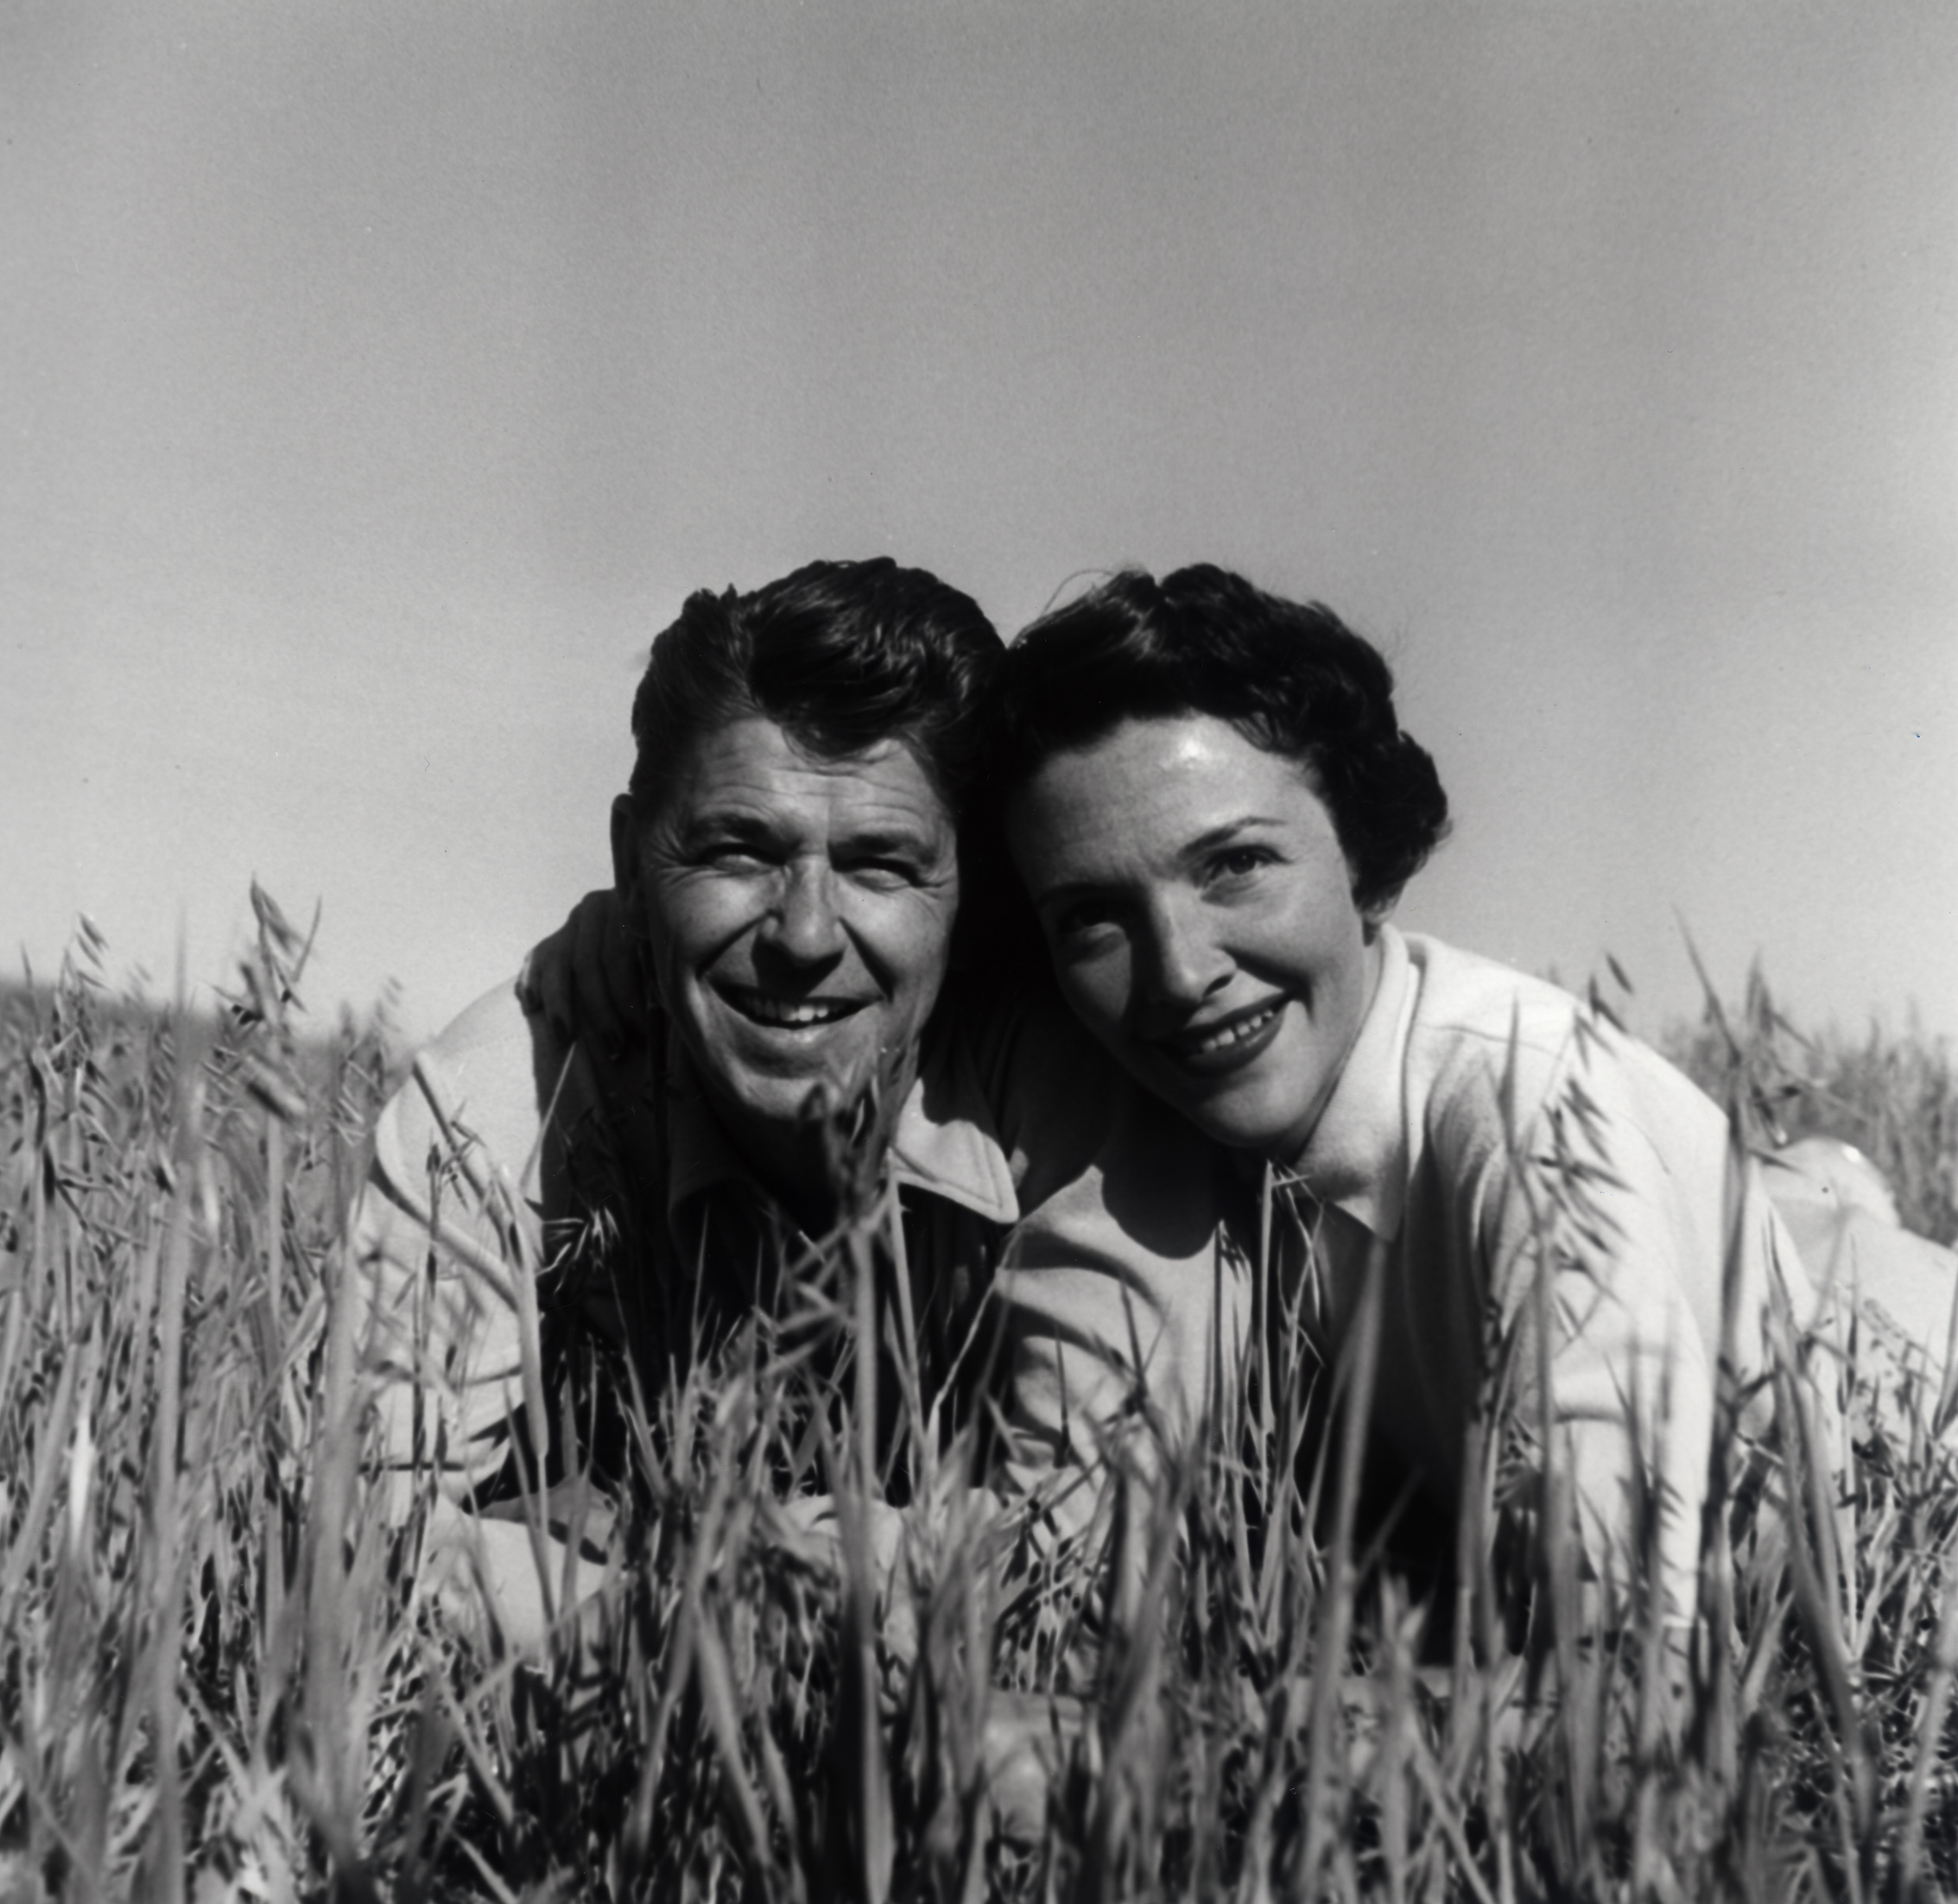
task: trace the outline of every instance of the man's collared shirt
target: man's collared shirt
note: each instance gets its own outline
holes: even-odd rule
[[[561,1042],[504,986],[478,1000],[434,1041],[383,1113],[352,1233],[367,1299],[368,1348],[390,1465],[434,1464],[452,1498],[483,1490],[504,1469],[523,1393],[525,1307],[515,1252],[530,1265],[544,1332],[570,1318],[618,1344],[653,1342],[655,1361],[695,1332],[733,1325],[780,1294],[772,1279],[813,1249],[755,1177],[707,1104],[688,1058],[668,1034],[617,1064]],[[1055,1002],[992,1002],[944,1013],[922,1047],[916,1079],[895,1118],[881,1175],[884,1236],[908,1300],[922,1370],[942,1380],[965,1345],[1006,1237],[1026,1209],[1053,1203],[1062,1246],[1125,1282],[1160,1282],[1188,1251],[1209,1256],[1218,1227],[1210,1148],[1194,1130],[1126,1080]],[[1099,1157],[1112,1148],[1131,1156],[1137,1128],[1154,1133],[1147,1197],[1099,1195]]]

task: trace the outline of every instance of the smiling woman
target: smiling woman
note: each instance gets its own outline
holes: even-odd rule
[[[1243,1260],[1269,1263],[1277,1282],[1250,1300],[1253,1368],[1335,1367],[1370,1290],[1383,1300],[1367,1453],[1378,1501],[1426,1502],[1444,1568],[1452,1554],[1472,1433],[1492,1387],[1509,1382],[1539,1465],[1567,1446],[1582,1540],[1597,1578],[1632,1579],[1636,1467],[1663,1477],[1663,1567],[1676,1616],[1691,1610],[1729,1239],[1739,1256],[1742,1369],[1764,1371],[1763,1310],[1777,1286],[1805,1319],[1814,1306],[1802,1265],[1750,1162],[1733,1174],[1725,1117],[1678,1072],[1559,990],[1388,923],[1401,889],[1446,830],[1447,805],[1429,756],[1398,728],[1386,665],[1328,610],[1278,600],[1221,570],[1198,566],[1163,579],[1123,573],[1032,625],[1010,650],[997,686],[990,794],[1068,1004],[1116,1061],[1210,1138],[1245,1155],[1263,1189],[1235,1217]],[[1008,1284],[1022,1338],[1049,1343],[1051,1369],[1023,1388],[1058,1420],[1095,1376],[1075,1367],[1090,1300],[1076,1281],[1064,1292],[1072,1333],[1040,1325],[1061,1285],[1038,1268],[1016,1268]],[[1100,1336],[1115,1342],[1128,1292],[1108,1286]],[[1036,1211],[1022,1243],[1029,1261],[1042,1257]]]
[[[1346,1061],[1378,982],[1383,901],[1362,907],[1334,823],[1305,767],[1251,742],[1223,719],[1200,715],[1125,723],[1094,745],[1055,755],[1011,807],[1008,825],[1013,857],[1036,907],[1063,990],[1088,1028],[1144,1082],[1219,1142],[1286,1155],[1302,1152]]]
[[[1429,755],[1397,725],[1391,675],[1378,654],[1324,608],[1281,602],[1216,569],[1188,569],[1158,587],[1141,574],[1121,575],[1027,631],[1007,660],[993,724],[994,772],[1010,855],[1034,903],[1062,991],[1089,1030],[1139,1079],[1220,1142],[1290,1162],[1304,1151],[1332,1095],[1379,985],[1385,923],[1404,884],[1448,831],[1447,802]]]

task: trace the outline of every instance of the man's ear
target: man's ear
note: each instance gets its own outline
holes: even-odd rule
[[[615,797],[610,814],[610,839],[615,891],[624,922],[630,927],[640,919],[641,851],[641,825],[636,801],[630,793]]]

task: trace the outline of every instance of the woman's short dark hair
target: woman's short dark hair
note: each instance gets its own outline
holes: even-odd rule
[[[698,591],[687,600],[677,620],[656,639],[631,710],[637,757],[630,788],[648,813],[656,806],[669,778],[701,737],[733,720],[759,715],[777,724],[799,744],[832,759],[860,752],[889,740],[911,747],[956,821],[963,818],[981,769],[984,698],[1003,650],[998,634],[973,599],[926,572],[878,558],[862,561],[814,563],[750,592]]]
[[[1397,726],[1391,669],[1377,650],[1322,604],[1289,602],[1213,565],[1196,565],[1156,579],[1142,571],[1124,571],[1030,624],[1008,650],[995,682],[989,795],[1004,801],[1055,753],[1093,744],[1125,721],[1204,714],[1226,721],[1256,745],[1296,760],[1309,770],[1353,873],[1355,901],[1364,908],[1391,903],[1448,830],[1447,799],[1429,755]]]

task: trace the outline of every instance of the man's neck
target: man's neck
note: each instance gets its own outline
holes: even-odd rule
[[[862,1201],[863,1193],[881,1180],[885,1150],[882,1132],[859,1138],[859,1143],[875,1144],[875,1151],[852,1151],[840,1134],[832,1134],[821,1122],[812,1119],[789,1131],[768,1132],[762,1141],[738,1147],[759,1181],[808,1238],[826,1237],[838,1227],[850,1205]]]
[[[916,1076],[916,1062],[895,1067],[874,1092],[860,1092],[848,1107],[828,1111],[812,1103],[806,1115],[793,1124],[758,1121],[723,1126],[738,1154],[808,1237],[827,1235],[854,1210],[866,1206],[881,1186],[892,1134]]]

